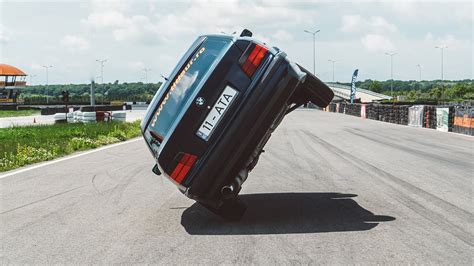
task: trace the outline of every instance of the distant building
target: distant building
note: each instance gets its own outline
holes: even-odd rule
[[[27,76],[24,72],[17,68],[13,66],[5,64],[0,64],[0,105],[18,105],[18,98],[20,94],[22,88],[26,87],[26,76]]]

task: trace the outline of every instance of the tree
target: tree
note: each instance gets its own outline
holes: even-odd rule
[[[379,93],[382,92],[383,88],[382,84],[378,81],[372,81],[369,86],[368,89],[371,91]]]

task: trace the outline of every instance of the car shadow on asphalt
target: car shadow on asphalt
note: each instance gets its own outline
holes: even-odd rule
[[[394,221],[394,217],[382,215],[376,215],[360,206],[354,199],[357,195],[353,194],[331,193],[268,193],[264,194],[245,194],[240,196],[241,200],[247,205],[247,211],[239,222],[227,222],[206,209],[196,202],[182,213],[181,224],[188,233],[194,235],[241,235],[264,234],[287,234],[356,231],[362,231],[369,230],[375,227],[381,222]]]

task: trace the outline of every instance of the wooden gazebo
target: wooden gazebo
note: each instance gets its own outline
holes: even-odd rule
[[[5,64],[0,64],[0,104],[4,105],[17,104],[17,99],[20,93],[20,89],[26,86],[26,76],[28,75],[21,70],[13,66]]]

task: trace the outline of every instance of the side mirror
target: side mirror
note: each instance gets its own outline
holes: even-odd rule
[[[253,35],[251,31],[247,29],[244,29],[240,35],[240,37],[252,37],[252,35]]]
[[[156,163],[152,170],[153,173],[157,175],[161,175],[162,174],[159,169]]]

